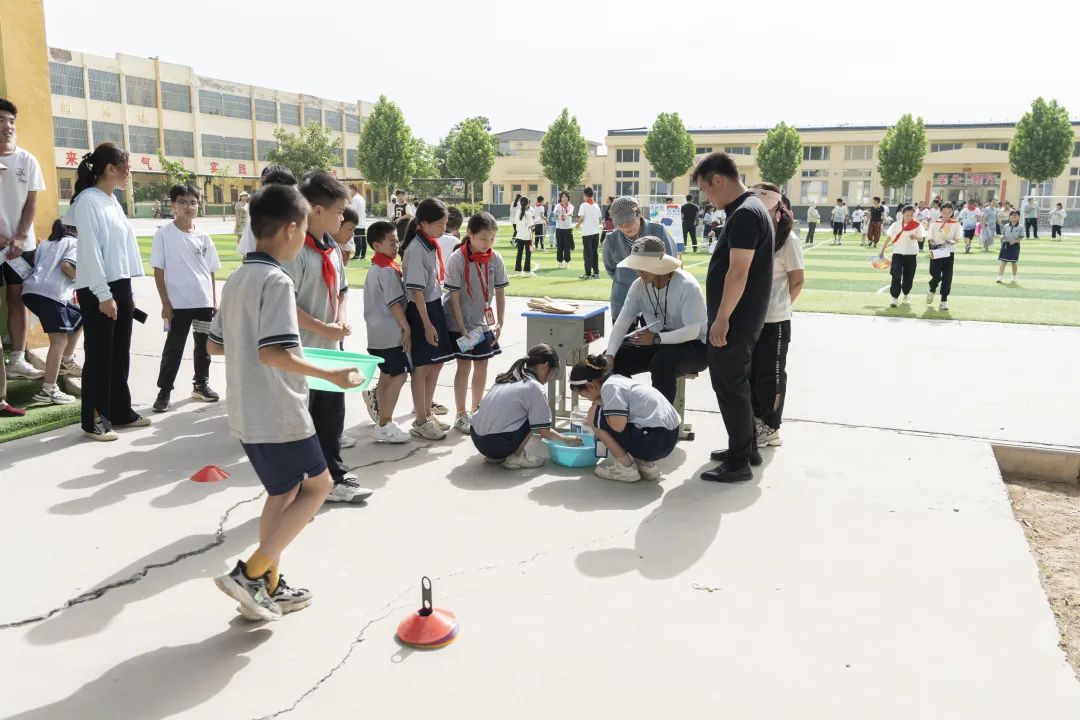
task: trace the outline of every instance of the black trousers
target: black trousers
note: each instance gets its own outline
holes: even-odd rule
[[[341,481],[349,469],[342,460],[340,453],[340,439],[344,429],[345,415],[345,395],[341,393],[315,390],[309,390],[309,411],[315,428],[316,436],[322,449],[328,469],[335,483]]]
[[[808,228],[807,235],[805,241],[806,244],[813,244],[814,235],[818,223],[808,223]]]
[[[760,328],[756,330],[736,329],[729,330],[727,344],[722,348],[709,345],[707,349],[707,360],[712,384],[728,436],[728,463],[738,467],[748,464],[755,444],[755,433],[750,382],[753,349],[760,333]]]
[[[617,352],[614,361],[614,373],[629,377],[647,371],[651,373],[652,385],[670,402],[674,403],[677,389],[677,379],[682,376],[703,371],[707,368],[706,344],[696,340],[678,344],[667,345],[635,346],[625,342]]]
[[[354,256],[362,259],[365,258],[368,247],[366,239],[366,231],[364,228],[358,227],[354,230],[353,238],[356,248]]]
[[[832,222],[834,236],[838,238],[844,234],[845,222]]]
[[[900,255],[893,253],[891,261],[891,296],[895,299],[900,297],[901,293],[905,295],[909,294],[912,288],[917,265],[917,255]]]
[[[938,259],[931,258],[930,263],[930,277],[929,288],[931,292],[936,292],[940,284],[940,296],[942,302],[946,302],[950,294],[954,271],[955,254],[951,254],[946,257]]]
[[[786,360],[790,341],[791,321],[787,320],[775,323],[765,323],[754,347],[751,368],[752,407],[754,416],[760,419],[771,428],[778,429],[781,425],[787,385]]]
[[[574,246],[573,229],[556,229],[557,262],[565,262],[569,263],[571,260],[571,252]]]
[[[1062,235],[1062,225],[1051,225],[1051,233],[1052,231],[1051,238],[1053,239],[1058,237]]]
[[[200,308],[196,309],[174,309],[169,331],[164,345],[157,383],[158,389],[171,392],[182,361],[188,335],[195,320],[207,322],[212,320],[214,313],[213,308]],[[211,360],[207,348],[207,334],[193,331],[194,343],[194,371],[193,382],[195,386],[205,385],[208,380]]]
[[[683,240],[684,246],[688,247],[691,245],[686,241],[688,236],[691,240],[694,251],[697,252],[698,248],[698,240],[696,232],[696,224],[692,225],[686,225],[684,224],[682,229],[683,231]]]
[[[517,244],[517,253],[515,265],[515,272],[522,272],[522,259],[523,251],[525,256],[524,271],[531,272],[531,251],[532,253],[531,243],[525,240],[519,239],[515,241]]]
[[[598,235],[588,235],[582,237],[584,249],[583,252],[584,256],[585,272],[586,275],[599,275],[598,264],[598,256],[600,236]]]
[[[134,306],[130,280],[126,279],[108,283],[117,307],[117,319],[113,320],[100,312],[98,298],[88,289],[77,289],[77,295],[84,322],[84,349],[85,359],[82,378],[83,387],[81,425],[84,430],[93,430],[95,411],[113,425],[124,425],[135,421],[139,416],[132,408],[128,379],[130,363],[130,348]]]
[[[1025,238],[1029,237],[1033,234],[1034,238],[1038,239],[1038,218],[1024,218],[1025,232]]]
[[[545,226],[541,223],[536,225],[532,226],[534,237],[534,244],[538,250],[542,250],[544,247]]]

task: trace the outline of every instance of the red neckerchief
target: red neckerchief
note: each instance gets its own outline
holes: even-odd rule
[[[466,290],[471,298],[470,268],[470,264],[474,262],[478,265],[477,270],[485,305],[489,302],[488,269],[493,252],[490,248],[486,251],[482,253],[477,253],[473,252],[470,241],[466,240],[461,249],[466,264],[465,273],[465,280]]]
[[[588,204],[595,204],[594,200],[591,198],[586,198],[585,201]]]
[[[324,248],[318,245],[312,235],[308,233],[305,238],[305,246],[320,254],[321,258],[321,271],[323,279],[327,286],[331,308],[335,307],[337,291],[337,277],[335,268],[332,259],[333,247]]]
[[[385,268],[392,268],[401,279],[403,276],[402,268],[396,259],[385,255],[380,252],[376,252],[372,259],[373,264]]]
[[[432,239],[428,237],[422,232],[418,232],[418,237],[434,249],[437,255],[438,271],[438,281],[441,285],[445,280],[445,266],[440,246],[437,239]]]
[[[893,239],[894,243],[899,240],[904,231],[910,231],[916,229],[914,228],[920,227],[920,223],[913,219],[909,222],[903,225],[901,231]]]

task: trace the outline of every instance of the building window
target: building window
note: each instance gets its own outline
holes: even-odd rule
[[[621,163],[636,163],[640,162],[640,149],[617,149],[616,154],[616,162]]]
[[[868,169],[845,169],[843,172],[843,178],[870,178],[872,174],[872,170]]]
[[[1080,176],[1080,167],[1071,167],[1069,171],[1069,175],[1072,176]]]
[[[117,103],[121,103],[120,80],[120,74],[93,69],[88,69],[90,99]]]
[[[668,183],[661,180],[650,180],[650,195],[660,197],[665,197],[672,196],[672,183]]]
[[[740,146],[724,146],[724,152],[729,155],[752,155],[752,147],[747,145],[742,145]]]
[[[153,128],[131,125],[128,130],[130,144],[129,149],[131,153],[156,154],[159,147],[158,128]]]
[[[998,151],[1008,151],[1008,142],[978,142],[976,145],[977,149],[993,150]]]
[[[347,149],[347,162],[346,164],[348,168],[353,170],[358,169],[358,150],[355,148]]]
[[[278,147],[278,142],[271,140],[257,140],[258,158],[259,161],[267,161],[269,158],[269,154]]]
[[[844,149],[844,160],[849,161],[872,160],[874,145],[847,145]]]
[[[616,170],[616,179],[622,179],[639,178],[640,172],[636,170],[631,171],[625,170]]]
[[[962,149],[962,143],[932,143],[930,146],[930,152],[941,152]]]
[[[199,89],[200,112],[204,114],[245,119],[251,119],[250,97],[241,96]]]
[[[333,131],[342,132],[342,125],[341,112],[334,110],[328,110],[325,114],[325,123],[326,127]]]
[[[279,103],[280,123],[284,125],[300,126],[299,105],[293,104]]]
[[[126,143],[124,137],[123,125],[116,123],[97,121],[93,121],[92,125],[94,145],[95,147],[103,142],[110,141],[122,147],[126,147]]]
[[[884,196],[883,200],[885,204],[892,204],[902,202],[911,202],[913,199],[913,183],[909,183],[907,186],[898,190],[893,188],[888,189],[883,192]]]
[[[163,109],[189,113],[191,112],[191,96],[190,87],[187,85],[165,82],[161,82],[162,105]]]
[[[89,149],[89,146],[86,121],[63,117],[53,117],[54,129],[54,145],[58,148],[66,148]]]
[[[59,187],[59,199],[64,200],[71,200],[73,193],[73,185],[72,178],[68,177],[58,177]]]
[[[616,195],[621,196],[627,196],[636,197],[639,193],[639,181],[617,180],[616,183]]]
[[[530,195],[534,195],[538,193],[538,185],[536,184],[532,184],[528,185],[528,192]]]
[[[83,67],[50,62],[49,66],[50,76],[50,89],[52,94],[82,98],[85,97]]]
[[[593,186],[595,199],[599,203],[606,199],[603,196],[603,184],[597,184]]]
[[[713,153],[713,147],[709,146],[699,146],[695,148],[695,155],[705,155]]]
[[[193,133],[188,131],[182,131],[165,129],[164,133],[165,149],[165,154],[169,156],[195,158],[194,148]]]
[[[211,157],[217,157],[225,159],[250,160],[254,159],[253,154],[253,147],[251,139],[219,136],[202,134],[201,138],[202,144],[202,154]]]
[[[1069,183],[1069,196],[1067,199],[1066,207],[1069,209],[1075,209],[1080,208],[1080,197],[1076,197],[1080,194],[1080,180],[1071,180]]]
[[[803,161],[828,161],[830,158],[830,146],[824,145],[811,145],[803,147]]]
[[[1020,194],[1021,198],[1032,196],[1036,196],[1043,197],[1053,195],[1053,180],[1033,184],[1026,180],[1021,180],[1020,185]]]
[[[801,177],[806,178],[813,178],[824,177],[828,175],[827,171],[820,169],[813,169],[809,170],[801,170]]]
[[[492,184],[491,189],[491,203],[495,205],[500,205],[505,203],[504,192],[504,188],[502,184]]]
[[[513,184],[515,185],[511,185],[511,192],[516,196],[521,194],[522,185],[518,184]]]
[[[361,123],[359,115],[349,113],[345,113],[345,131],[348,133],[359,134],[361,129]]]
[[[842,195],[849,204],[869,204],[871,198],[870,193],[870,181],[866,180],[851,181],[845,180],[842,184]]]
[[[125,77],[126,91],[126,104],[147,107],[156,107],[156,95],[155,80],[129,75]]]
[[[800,190],[801,204],[807,204],[813,202],[820,204],[824,204],[828,202],[828,192],[829,182],[826,180],[812,180],[810,181],[801,181],[800,186]]]
[[[255,106],[256,120],[262,122],[277,123],[277,103],[272,100],[256,99],[254,100]]]
[[[305,105],[304,110],[304,126],[313,124],[322,125],[322,109],[318,107],[314,107],[309,105]]]

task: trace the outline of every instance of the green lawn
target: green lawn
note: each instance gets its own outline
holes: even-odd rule
[[[32,398],[41,385],[41,380],[25,380],[8,376],[7,382],[7,401],[12,405],[27,410],[26,415],[18,418],[0,418],[0,443],[59,428],[80,421],[81,406],[79,402],[66,405],[60,405],[33,403]]]
[[[1045,239],[1025,241],[1022,245],[1019,283],[997,284],[997,247],[985,254],[976,249],[957,258],[949,312],[942,313],[925,305],[923,299],[927,288],[929,259],[927,254],[921,255],[910,306],[888,309],[888,271],[875,270],[869,265],[871,250],[858,244],[858,234],[849,233],[840,247],[819,244],[806,252],[806,288],[795,305],[799,311],[867,315],[1065,325],[1080,325],[1080,242],[1074,236],[1058,243]],[[606,280],[579,281],[583,269],[579,239],[570,270],[556,270],[554,249],[533,253],[533,260],[541,265],[536,278],[512,278],[508,292],[513,296],[544,296],[588,300],[607,300],[610,283]],[[213,236],[223,265],[220,277],[224,278],[239,264],[234,235]],[[496,247],[512,273],[516,249],[510,245],[511,228],[503,224]],[[683,256],[686,267],[704,282],[709,254],[688,252]],[[362,287],[369,262],[356,260],[346,269],[351,286]],[[149,256],[151,238],[138,239],[145,259]],[[831,234],[827,231],[816,234],[819,241],[830,242]]]

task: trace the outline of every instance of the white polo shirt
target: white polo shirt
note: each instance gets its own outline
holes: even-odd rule
[[[0,155],[0,234],[11,236],[16,232],[29,192],[38,192],[46,189],[42,173],[35,156],[18,147],[9,155]],[[33,224],[31,223],[25,240],[22,244],[23,251],[33,251],[37,243]]]
[[[594,202],[590,203],[586,201],[581,204],[578,209],[578,217],[582,219],[582,225],[581,230],[583,236],[599,235],[601,231],[601,210],[599,205]]]

